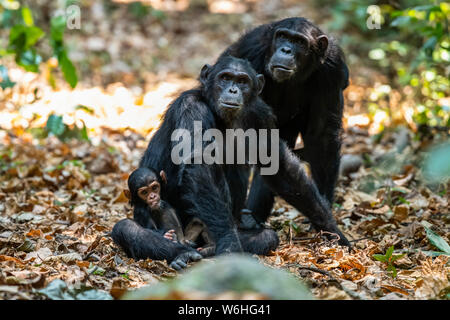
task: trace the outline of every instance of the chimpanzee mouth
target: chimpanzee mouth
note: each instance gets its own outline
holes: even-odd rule
[[[158,210],[160,207],[160,200],[158,200],[156,201],[150,202],[149,205],[152,210]]]
[[[279,71],[290,73],[293,73],[294,71],[294,70],[285,66],[281,65],[276,65],[272,66],[272,69]]]
[[[234,102],[222,102],[224,101],[220,102],[221,107],[234,109],[238,109],[241,108],[242,105],[238,103]]]

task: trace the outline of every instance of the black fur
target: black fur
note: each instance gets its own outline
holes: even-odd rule
[[[299,131],[304,139],[304,148],[298,152],[301,158],[310,164],[313,178],[317,185],[319,191],[327,200],[330,207],[333,202],[335,184],[337,179],[340,160],[341,137],[343,105],[343,96],[342,91],[348,86],[348,71],[342,51],[333,39],[328,39],[328,47],[323,51],[318,40],[324,33],[316,26],[305,18],[290,18],[259,26],[241,37],[238,41],[225,50],[221,57],[230,55],[249,60],[256,72],[264,74],[266,83],[261,96],[266,103],[271,106],[278,120],[277,126],[280,130],[280,135],[287,143],[290,149],[294,147]],[[274,54],[273,41],[275,32],[281,28],[296,31],[302,34],[309,42],[310,46],[302,64],[292,78],[282,82],[276,82],[268,69],[270,58]],[[273,207],[274,197],[271,191],[260,176],[256,175],[253,182],[247,203],[248,209],[252,211],[260,222],[266,221]],[[304,193],[314,194],[314,190],[309,190]]]
[[[176,142],[171,141],[172,131],[181,128],[187,129],[193,134],[193,121],[201,121],[203,130],[214,128],[224,131],[229,127],[264,129],[275,128],[276,119],[271,110],[258,96],[255,87],[238,117],[231,124],[223,116],[214,98],[216,88],[214,82],[215,75],[232,64],[236,64],[251,77],[253,85],[257,83],[257,75],[247,61],[230,57],[221,57],[213,67],[209,68],[206,76],[202,73],[202,83],[198,88],[184,92],[170,105],[164,116],[162,124],[152,138],[140,163],[140,167],[148,167],[166,171],[168,179],[167,190],[162,196],[173,205],[185,225],[190,217],[197,217],[206,224],[216,243],[216,254],[247,249],[245,244],[241,245],[235,222],[238,218],[244,205],[247,190],[249,166],[242,165],[174,164],[171,159],[171,151]],[[283,142],[279,144],[280,161],[280,172],[273,176],[263,176],[264,180],[272,190],[289,201],[310,218],[311,222],[317,229],[340,233],[342,243],[348,244],[347,240],[338,229],[326,201],[322,199],[315,185],[306,175],[301,164]],[[275,241],[270,244],[260,243],[261,247],[273,247]],[[260,247],[254,251],[265,252]],[[270,238],[274,239],[277,234],[271,234]],[[204,141],[203,148],[208,144]]]
[[[158,260],[167,259],[171,266],[177,269],[185,266],[188,261],[202,258],[196,251],[189,247],[177,242],[170,241],[164,238],[164,233],[171,229],[175,230],[178,234],[182,236],[182,229],[177,216],[174,210],[168,203],[161,199],[159,205],[159,209],[154,211],[138,196],[138,189],[144,186],[148,186],[152,181],[158,181],[161,187],[165,184],[154,169],[144,168],[139,168],[133,171],[128,180],[128,185],[130,193],[130,203],[133,207],[134,213],[134,220],[126,219],[119,221],[113,228],[111,235],[115,243],[122,247],[128,256],[137,259],[142,259],[149,258]]]
[[[114,225],[111,235],[115,243],[122,247],[126,254],[130,257],[136,260],[149,258],[157,260],[162,260],[167,259],[167,262],[176,269],[180,269],[181,267],[185,267],[187,262],[201,259],[201,255],[193,249],[177,242],[173,242],[165,238],[158,231],[144,228],[131,219],[123,219]]]

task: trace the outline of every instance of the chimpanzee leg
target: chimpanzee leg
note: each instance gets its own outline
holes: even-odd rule
[[[247,193],[249,173],[250,169],[246,167],[242,166],[236,166],[228,165],[225,167],[226,177],[227,180],[232,202],[232,211],[235,218],[240,218],[241,209],[244,207]]]
[[[334,199],[334,191],[338,176],[340,160],[340,143],[336,142],[333,146],[330,146],[325,150],[322,145],[323,145],[322,138],[312,137],[305,136],[304,140],[308,141],[309,147],[305,147],[301,154],[301,159],[309,163],[311,169],[311,173],[314,180],[321,195],[322,195],[327,199],[329,207],[331,207]]]
[[[263,223],[266,221],[270,214],[274,204],[274,195],[269,187],[265,183],[263,179],[257,171],[255,171],[249,195],[247,201],[247,207],[253,214],[253,216],[258,222]]]
[[[298,210],[308,217],[311,222],[316,229],[330,232],[338,234],[340,238],[340,243],[344,245],[349,245],[349,242],[338,228],[327,201],[320,194],[313,180],[308,178],[300,161],[289,149],[284,141],[280,141],[279,154],[279,171],[274,175],[266,175],[262,176],[271,189],[292,205]]]
[[[219,166],[213,165],[186,165],[183,171],[181,184],[184,190],[180,190],[180,201],[182,201],[184,210],[186,213],[199,218],[207,227],[211,234],[216,245],[216,254],[235,252],[241,252],[242,248],[238,237],[237,230],[232,213],[233,203],[228,184],[224,171]]]
[[[343,100],[343,96],[341,91],[335,93],[331,97],[331,102],[328,102],[329,97],[317,97],[314,105],[320,106],[315,112],[311,112],[309,119],[308,130],[302,133],[305,148],[301,150],[301,160],[307,161],[310,166],[312,175],[319,191],[328,201],[331,208],[334,198],[334,191],[338,177],[340,160],[342,120]],[[327,118],[324,117],[324,113],[319,110],[327,110]]]
[[[240,239],[244,252],[261,255],[267,255],[271,251],[275,251],[279,243],[279,239],[277,233],[271,229],[264,228],[257,230],[239,230],[239,235]]]
[[[149,258],[157,260],[162,260],[166,259],[174,268],[178,269],[178,266],[184,267],[190,260],[195,261],[201,259],[201,256],[193,249],[178,243],[166,239],[156,231],[144,228],[131,219],[124,219],[115,224],[113,229],[111,235],[115,243],[122,247],[126,254],[136,260]]]

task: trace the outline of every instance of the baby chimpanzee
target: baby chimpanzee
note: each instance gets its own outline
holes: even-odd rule
[[[125,190],[125,195],[129,198],[134,210],[134,220],[143,227],[149,229],[154,229],[163,233],[164,238],[176,242],[193,247],[202,246],[198,251],[204,256],[209,256],[213,254],[215,247],[204,223],[197,218],[193,218],[187,225],[184,232],[180,221],[173,207],[165,201],[161,199],[161,191],[167,183],[166,173],[162,171],[157,175],[155,170],[147,168],[138,168],[129,176],[128,183],[129,190]]]
[[[147,168],[138,168],[129,176],[128,183],[129,190],[125,190],[125,194],[133,207],[134,213],[134,220],[139,224],[145,228],[159,230],[165,232],[164,237],[170,240],[183,240],[184,237],[181,225],[174,209],[165,201],[161,199],[161,189],[168,182],[164,171],[160,172],[159,177],[155,170]]]

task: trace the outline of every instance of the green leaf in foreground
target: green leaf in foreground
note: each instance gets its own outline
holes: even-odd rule
[[[234,254],[225,256],[215,257],[214,261],[203,261],[188,270],[180,276],[172,280],[162,282],[144,287],[126,294],[122,299],[163,299],[171,296],[172,292],[181,292],[188,294],[193,291],[197,291],[213,295],[225,292],[234,292],[238,293],[247,292],[253,292],[258,293],[270,299],[296,299],[308,300],[314,298],[310,291],[305,284],[288,272],[277,269],[273,269],[263,265],[253,258],[247,255],[239,254]]]
[[[424,226],[426,233],[428,239],[432,245],[439,249],[444,253],[446,254],[450,254],[450,245],[440,236],[434,232],[429,228],[425,226]]]
[[[47,287],[38,291],[40,293],[44,295],[48,298],[52,300],[113,300],[109,293],[91,288],[86,287],[83,285],[79,288],[71,288],[67,287],[66,283],[60,279],[56,279],[50,283]]]
[[[439,182],[450,178],[450,143],[447,143],[436,147],[431,150],[428,157],[425,162],[424,167],[424,173],[426,178],[433,182]]]

